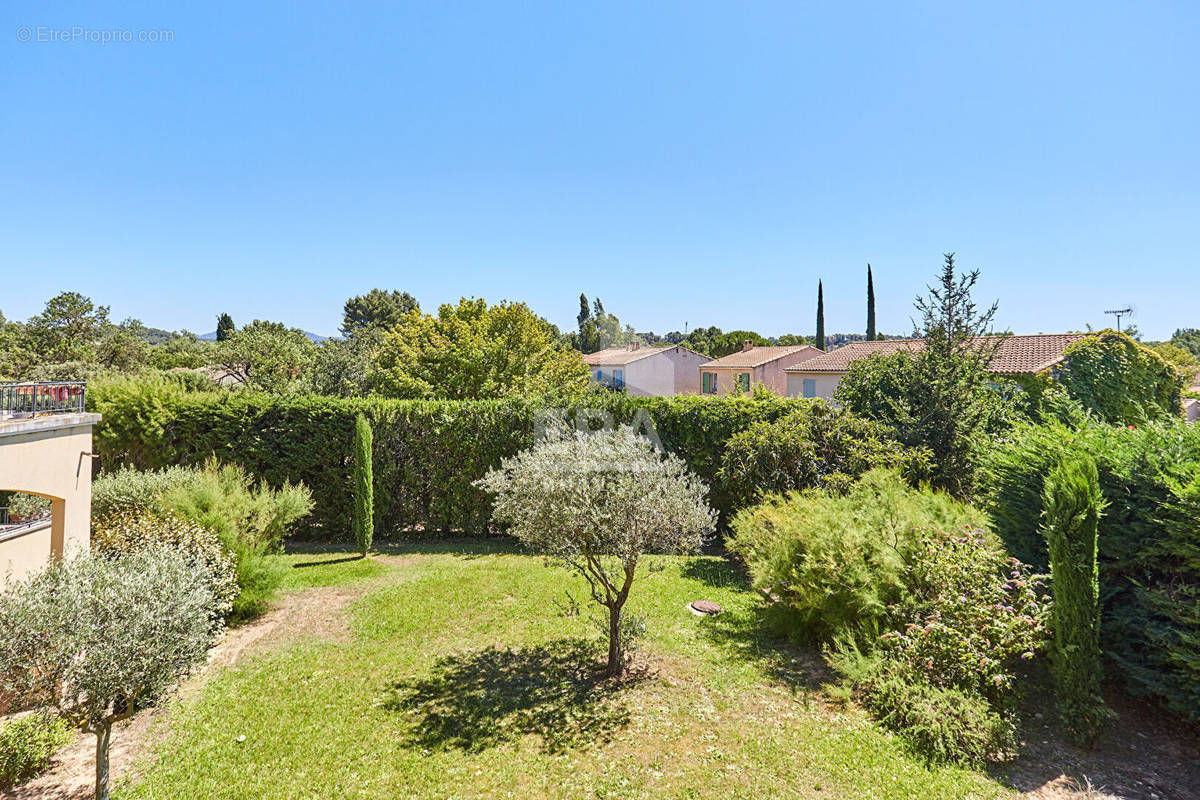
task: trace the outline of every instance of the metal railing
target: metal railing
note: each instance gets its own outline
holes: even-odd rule
[[[85,382],[0,382],[0,419],[30,416],[46,413],[79,413],[85,410]]]

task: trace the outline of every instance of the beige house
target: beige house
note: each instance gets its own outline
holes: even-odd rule
[[[855,360],[873,355],[889,355],[895,352],[920,350],[925,344],[921,339],[888,340],[853,342],[786,369],[787,396],[796,397],[831,399],[841,380]],[[1065,349],[1071,344],[1090,335],[1086,333],[1063,334],[1013,335],[1004,339],[991,365],[993,374],[1004,376],[1031,375],[1045,372],[1063,361]]]
[[[92,428],[100,419],[100,415],[83,412],[84,391],[81,384],[10,384],[0,384],[0,490],[21,492],[38,495],[50,500],[51,514],[46,518],[0,525],[0,576],[20,577],[71,550],[89,547],[92,462]]]
[[[700,368],[700,394],[712,395],[750,391],[753,386],[762,386],[777,394],[784,395],[788,380],[784,370],[821,355],[822,351],[809,345],[756,347],[746,340],[741,351],[711,361]]]
[[[584,355],[583,359],[588,366],[592,379],[598,383],[614,387],[636,396],[672,396],[680,394],[694,394],[699,392],[699,379],[697,368],[712,359],[682,346],[653,347],[634,343],[618,348],[611,348]]]

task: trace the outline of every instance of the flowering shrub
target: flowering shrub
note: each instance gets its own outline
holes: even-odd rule
[[[210,529],[169,512],[156,513],[127,511],[111,515],[94,523],[91,542],[94,549],[103,553],[122,555],[165,546],[203,565],[208,576],[215,604],[216,620],[223,620],[229,615],[239,591],[234,556],[224,549],[216,533]]]
[[[1049,600],[1044,584],[1025,564],[1006,556],[988,533],[977,530],[954,533],[933,533],[921,538],[915,559],[909,563],[904,580],[911,588],[913,600],[906,608],[895,608],[895,617],[905,621],[900,629],[881,635],[880,646],[886,656],[901,661],[932,684],[977,691],[995,702],[1001,702],[1014,685],[1013,664],[1020,659],[1032,659],[1044,643]]]

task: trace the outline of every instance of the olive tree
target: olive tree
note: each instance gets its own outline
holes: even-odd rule
[[[84,553],[56,562],[27,578],[10,582],[0,593],[0,689],[25,703],[54,708],[64,719],[96,737],[96,799],[109,798],[109,746],[113,724],[162,699],[183,675],[203,659],[219,627],[211,582],[203,562],[164,548],[151,548],[117,558]]]
[[[621,613],[638,572],[639,559],[646,553],[683,553],[697,550],[714,528],[714,514],[705,502],[706,486],[687,470],[681,458],[657,451],[652,442],[629,427],[587,432],[556,428],[534,446],[504,461],[481,480],[478,485],[495,495],[494,518],[509,525],[513,535],[526,545],[584,576],[593,600],[608,611],[608,675],[617,676],[623,671],[625,662],[621,632]]]

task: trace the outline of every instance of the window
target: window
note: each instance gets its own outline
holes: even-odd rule
[[[741,373],[738,377],[738,386],[741,391],[748,392],[750,387],[750,373]]]
[[[702,372],[702,393],[716,393],[717,387],[716,374],[709,372]]]
[[[601,369],[597,369],[595,373],[595,378],[597,382],[603,382],[603,373]]]
[[[612,378],[613,386],[618,389],[623,388],[623,369],[615,369],[612,374]]]
[[[808,398],[816,398],[816,386],[815,379],[803,379],[803,397]]]

